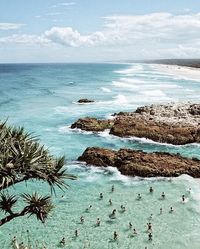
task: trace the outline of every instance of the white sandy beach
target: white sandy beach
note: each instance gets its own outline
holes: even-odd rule
[[[152,64],[152,68],[157,71],[167,73],[167,74],[177,76],[179,78],[187,79],[192,80],[199,81],[200,83],[200,70],[199,68],[195,68],[183,66],[174,65],[156,64]]]

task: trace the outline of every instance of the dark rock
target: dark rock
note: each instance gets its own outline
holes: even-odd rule
[[[95,100],[91,100],[84,98],[86,99],[81,99],[76,102],[80,103],[93,103],[94,101]]]
[[[72,130],[73,129],[76,128],[81,129],[87,131],[92,131],[96,132],[103,131],[106,129],[110,129],[112,126],[113,125],[112,120],[99,120],[95,118],[82,118],[84,119],[80,119],[71,125]]]
[[[180,154],[174,154],[159,152],[148,153],[141,151],[137,151],[129,149],[121,149],[118,151],[109,150],[109,149],[91,147],[86,149],[84,153],[78,159],[79,161],[83,161],[88,164],[101,167],[112,166],[118,168],[121,173],[125,175],[133,176],[150,177],[155,177],[160,176],[167,177],[178,176],[182,174],[187,174],[193,177],[200,178],[200,160],[196,159],[191,159],[180,156]]]
[[[110,129],[110,134],[112,134],[121,137],[128,137],[133,136],[141,138],[147,138],[157,142],[168,143],[177,145],[181,145],[195,142],[200,143],[200,104],[169,104],[167,105],[156,105],[140,107],[134,112],[121,112],[117,114],[115,112],[113,120],[101,120],[90,118],[80,119],[71,126],[71,128],[78,128],[89,131],[102,131],[106,129]]]

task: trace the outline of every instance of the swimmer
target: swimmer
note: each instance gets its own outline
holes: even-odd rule
[[[86,208],[86,212],[89,212],[91,210],[92,206],[91,204],[89,207],[90,208]]]
[[[100,220],[101,219],[97,218],[96,225],[99,226],[100,226]]]
[[[116,209],[113,209],[112,213],[109,215],[109,218],[114,219],[116,218]]]
[[[162,199],[165,199],[165,193],[163,191],[161,195]]]
[[[137,199],[140,200],[142,199],[141,194],[138,194],[138,195]]]
[[[116,213],[116,209],[113,209],[112,214],[113,215],[117,214]]]
[[[85,223],[84,222],[84,217],[82,215],[80,218],[81,224]]]
[[[150,219],[152,219],[153,218],[153,214],[151,214],[149,218]]]
[[[102,201],[103,198],[103,194],[101,192],[99,196]]]
[[[118,239],[118,235],[116,231],[115,230],[113,236],[114,240],[117,240]]]
[[[149,190],[150,193],[154,193],[152,192],[154,191],[152,187],[150,187]]]
[[[19,244],[18,244],[16,236],[14,236],[12,240],[12,243],[11,243],[14,249],[19,249]]]
[[[137,232],[135,228],[133,230],[133,234],[136,235],[137,235]]]
[[[153,236],[152,237],[152,233],[149,233],[148,235],[149,241],[151,241]]]
[[[76,228],[75,233],[75,237],[78,237],[78,230]]]
[[[174,212],[174,209],[171,207],[169,212],[172,213]]]
[[[132,224],[133,223],[129,222],[129,229],[132,229]]]
[[[110,207],[112,204],[112,200],[110,198],[109,201]]]
[[[182,195],[182,202],[185,202],[185,195]]]
[[[111,192],[114,192],[115,188],[114,185],[112,185]]]
[[[64,246],[65,244],[65,239],[64,236],[60,242],[60,245]]]
[[[163,210],[164,209],[160,208],[160,214],[162,214]]]
[[[148,231],[152,231],[152,223],[147,223],[148,229]]]
[[[127,211],[126,210],[125,206],[121,205],[121,211],[123,212]]]

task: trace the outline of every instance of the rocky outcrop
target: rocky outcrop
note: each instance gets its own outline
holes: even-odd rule
[[[191,159],[185,158],[177,154],[172,154],[160,152],[147,153],[142,151],[137,151],[129,149],[120,149],[119,151],[115,151],[107,149],[95,147],[91,147],[86,149],[84,153],[78,159],[79,161],[83,161],[90,165],[99,166],[105,166],[103,167],[112,166],[118,168],[122,174],[131,176],[152,177],[162,176],[165,177],[173,177],[178,176],[182,174],[187,174],[193,177],[200,178],[200,160],[196,159]]]
[[[103,131],[106,129],[110,129],[111,128],[113,124],[112,120],[99,120],[95,118],[82,118],[84,119],[80,119],[70,126],[73,130],[75,128],[87,131],[92,131],[96,132]]]
[[[77,102],[82,104],[87,103],[93,103],[94,101],[95,100],[90,100],[86,98],[82,99],[79,99]]]
[[[80,119],[71,126],[71,128],[78,128],[89,131],[101,131],[105,129],[110,129],[110,134],[112,134],[121,137],[128,137],[133,136],[141,138],[144,137],[158,142],[175,144],[176,145],[181,145],[189,143],[200,142],[200,104],[192,104],[188,103],[186,104],[177,104],[159,105],[155,105],[140,107],[134,112],[121,112],[113,115],[115,119],[111,120],[99,120],[92,118]]]

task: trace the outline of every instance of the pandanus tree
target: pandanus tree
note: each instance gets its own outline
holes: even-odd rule
[[[12,187],[21,182],[26,182],[32,180],[37,180],[47,182],[50,187],[51,193],[55,191],[55,186],[63,190],[68,187],[66,180],[68,179],[73,180],[77,178],[74,175],[68,174],[63,167],[65,163],[65,157],[54,158],[45,147],[41,145],[37,137],[35,137],[31,134],[26,132],[23,128],[19,128],[8,126],[5,121],[4,123],[0,123],[0,210],[4,212],[4,217],[1,214],[0,225],[1,226],[15,218],[27,215],[35,215],[37,219],[44,223],[53,206],[51,198],[51,195],[45,196],[41,196],[36,192],[32,194],[22,193],[20,196],[8,193]],[[20,210],[16,211],[16,206],[19,200],[24,201],[24,207]]]

